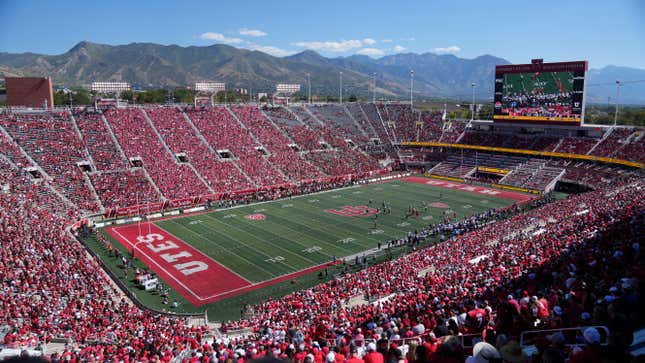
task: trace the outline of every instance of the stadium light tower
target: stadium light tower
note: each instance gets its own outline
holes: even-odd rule
[[[472,93],[472,108],[471,117],[471,121],[474,120],[475,104],[475,91],[476,83],[472,82],[474,83],[471,83]]]
[[[308,103],[311,104],[311,86],[310,73],[307,73],[308,89]]]
[[[413,106],[413,79],[414,71],[412,70],[410,70],[410,100],[411,110]]]
[[[620,80],[616,80],[616,104],[615,109],[614,126],[618,125],[617,124],[617,120],[619,103],[619,94],[621,83],[621,81]]]
[[[340,104],[342,104],[343,103],[342,98],[342,93],[343,89],[342,88],[342,72],[343,71],[339,72],[339,96]]]

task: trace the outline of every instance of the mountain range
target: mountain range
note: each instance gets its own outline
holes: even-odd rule
[[[135,43],[114,46],[83,41],[61,55],[46,55],[31,53],[16,54],[0,52],[0,76],[51,76],[55,84],[68,87],[81,86],[100,80],[124,80],[141,89],[191,86],[195,81],[206,80],[226,82],[228,88],[249,88],[254,92],[271,92],[277,83],[300,83],[305,93],[309,77],[313,94],[338,95],[341,71],[344,95],[371,96],[371,85],[376,74],[377,97],[408,99],[410,87],[410,69],[414,70],[413,80],[415,97],[470,99],[472,82],[476,84],[476,98],[483,100],[492,98],[495,65],[511,63],[505,59],[489,55],[468,59],[447,55],[406,53],[384,56],[377,59],[362,55],[328,58],[309,50],[286,57],[276,57],[262,52],[236,48],[228,45],[194,46],[161,45],[150,43]],[[601,69],[591,69],[588,74],[587,85],[588,102],[606,103],[609,97],[615,101],[615,80],[645,80],[645,70],[624,67],[608,66]],[[620,103],[645,104],[645,82],[626,83],[621,88]]]

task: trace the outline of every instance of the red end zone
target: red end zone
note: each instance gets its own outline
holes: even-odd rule
[[[325,268],[328,264],[323,264],[258,283],[252,283],[188,244],[152,223],[145,223],[105,228],[105,231],[129,251],[134,251],[135,257],[142,261],[153,271],[194,306],[199,306],[229,297],[284,281]]]
[[[453,189],[485,195],[514,200],[523,203],[535,198],[535,196],[517,192],[507,191],[485,187],[465,184],[435,179],[420,177],[407,177],[400,179],[403,181],[413,183],[423,184],[446,188]]]

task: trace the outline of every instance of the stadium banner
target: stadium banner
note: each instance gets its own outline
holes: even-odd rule
[[[499,184],[491,184],[492,187],[500,189],[505,190],[517,191],[527,193],[538,194],[542,193],[538,190],[525,188],[511,186]]]
[[[542,59],[534,59],[531,64],[501,65],[496,66],[495,72],[493,120],[499,122],[548,124],[553,125],[582,125],[584,117],[584,102],[585,78],[588,67],[588,62],[584,61],[549,63],[543,63]]]
[[[246,195],[264,191],[269,191],[281,189],[284,190],[295,189],[301,186],[317,183],[326,183],[342,181],[357,181],[373,176],[384,175],[388,173],[388,169],[379,169],[366,172],[314,179],[304,180],[298,184],[288,183],[277,185],[267,187],[234,191],[227,193],[219,193],[171,200],[155,203],[138,205],[115,209],[107,210],[104,214],[105,219],[115,218],[136,215],[143,213],[151,213],[163,211],[167,209],[182,208],[188,208],[215,201],[224,200],[237,196]]]
[[[495,168],[493,167],[488,167],[478,166],[477,169],[477,171],[482,172],[493,173],[497,174],[501,174],[505,175],[511,172],[511,170]]]
[[[463,183],[465,179],[461,178],[451,177],[434,174],[425,174],[428,176],[432,178],[443,180],[458,182]]]
[[[619,159],[601,157],[588,155],[578,154],[564,153],[518,149],[486,146],[462,144],[457,144],[437,142],[404,141],[400,144],[404,146],[423,147],[439,147],[463,149],[474,150],[521,154],[527,155],[553,157],[592,161],[598,161],[606,163],[621,165],[636,168],[644,168],[645,164]]]

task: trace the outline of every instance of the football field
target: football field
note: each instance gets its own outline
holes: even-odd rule
[[[385,248],[386,241],[405,237],[407,232],[440,222],[446,216],[461,218],[490,209],[502,207],[530,199],[530,195],[419,177],[410,177],[378,184],[363,185],[274,201],[163,219],[152,222],[108,227],[104,230],[159,277],[163,284],[172,288],[184,302],[196,307],[216,302],[287,281],[293,282],[303,276],[315,274],[346,259],[353,264],[355,258],[376,247],[380,241]],[[406,216],[410,207],[419,211],[418,216]],[[384,205],[392,212],[383,212]]]

